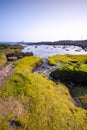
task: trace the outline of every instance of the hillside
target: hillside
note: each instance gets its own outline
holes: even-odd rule
[[[61,67],[57,69],[50,74],[54,79],[59,80],[60,80],[66,84],[67,84],[68,87],[72,96],[74,97],[74,99],[78,100],[78,98],[84,108],[87,109],[87,55],[71,55],[67,54],[69,55],[56,55],[48,58],[48,60],[49,64],[54,65],[59,64],[57,63],[61,63]]]
[[[75,106],[71,97],[68,89],[63,83],[59,82],[57,82],[57,84],[46,77],[45,75],[41,74],[33,74],[32,71],[34,69],[42,64],[42,60],[37,57],[31,56],[29,57],[25,57],[14,62],[14,72],[5,82],[1,87],[0,85],[0,130],[8,130],[6,129],[13,130],[87,130],[87,110]]]

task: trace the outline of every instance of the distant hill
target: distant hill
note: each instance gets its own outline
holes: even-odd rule
[[[0,44],[13,44],[11,45],[18,43],[16,42],[4,42],[0,41]]]
[[[52,41],[47,42],[49,41],[35,42],[23,42],[25,41],[19,42],[0,42],[0,44],[12,44],[10,45],[19,44],[17,45],[21,44],[24,45],[22,44],[27,45],[70,45],[79,46],[83,48],[83,49],[87,49],[87,40],[62,40],[58,41],[56,41],[52,42]]]

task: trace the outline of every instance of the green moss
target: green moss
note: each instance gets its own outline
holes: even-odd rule
[[[26,57],[19,60],[15,62],[15,69],[17,73],[25,74],[30,72],[34,69],[42,64],[42,62],[41,58],[33,56],[29,56],[31,57]]]
[[[30,72],[36,67],[42,64],[42,60],[40,58],[36,57],[29,56],[31,57],[26,57],[19,60],[15,62],[15,68],[14,68],[16,72],[7,80],[5,86],[1,88],[0,95],[4,97],[13,96],[13,95],[16,96],[20,94],[21,93],[25,94],[24,93],[25,91],[23,90],[26,90],[25,85],[29,83],[31,81],[28,79],[28,75],[32,73]],[[31,74],[32,78],[33,78],[33,77]]]
[[[7,130],[9,127],[8,123],[6,119],[0,116],[0,130]]]
[[[5,101],[12,97],[22,105],[22,106],[23,107],[19,106],[19,111],[15,115],[15,117],[13,121],[14,122],[16,126],[15,130],[62,130],[86,130],[87,128],[87,111],[83,109],[79,108],[76,107],[72,102],[72,100],[68,90],[66,86],[61,83],[56,84],[43,75],[39,74],[35,74],[31,73],[32,71],[36,66],[41,64],[41,59],[37,57],[31,57],[33,56],[29,57],[26,57],[15,62],[15,72],[5,83],[0,89],[0,95],[1,99],[5,100]],[[7,127],[6,129],[8,129],[8,124],[9,114],[8,112],[4,115],[5,114],[2,115],[5,119]],[[14,107],[13,111],[16,111],[16,107]],[[2,130],[3,126],[1,123],[1,130]],[[10,129],[13,129],[13,126],[11,126]],[[14,104],[14,100],[12,103]],[[2,118],[1,121],[3,121]],[[22,111],[21,109],[22,107]]]
[[[24,47],[20,45],[16,45],[4,44],[0,44],[0,51],[6,51],[7,50],[11,53],[21,52],[21,51],[23,48]]]
[[[0,52],[0,67],[1,67],[5,64],[6,64],[7,61],[6,58],[5,54],[2,52]]]
[[[87,58],[87,54],[83,55],[73,55],[67,54],[65,55],[56,55],[49,57],[48,58],[48,62],[51,64],[57,64],[58,62],[65,63],[63,64],[67,63],[70,64],[68,63],[73,63],[73,64],[78,62],[81,63],[85,63],[86,65]]]
[[[84,108],[87,109],[87,100],[86,102],[87,96],[87,61],[86,63],[87,59],[87,55],[55,55],[57,56],[53,56],[48,58],[50,61],[51,63],[51,60],[55,62],[56,62],[57,65],[58,62],[62,62],[62,66],[53,72],[52,71],[51,76],[53,76],[55,78],[63,80],[65,83],[66,81],[70,83],[71,82],[75,83],[74,84],[74,87],[70,88],[70,91],[72,95],[80,100]],[[83,86],[84,84],[85,86],[85,87]]]
[[[86,76],[87,78],[87,66],[86,62],[87,58],[87,55],[72,55],[66,54],[68,55],[56,55],[48,58],[48,60],[50,63],[55,62],[56,65],[59,61],[60,62],[62,63],[61,67],[56,70],[54,71],[56,72],[52,72],[51,76],[55,77],[56,78],[64,79],[64,80],[72,82],[70,81],[81,82],[87,83],[86,80],[87,82]]]

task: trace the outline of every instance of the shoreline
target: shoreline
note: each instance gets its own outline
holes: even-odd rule
[[[19,42],[16,44],[29,45],[63,45],[68,46],[66,45],[73,46],[71,45],[75,46],[78,46],[82,48],[82,49],[86,49],[87,51],[87,40],[74,40],[76,41],[70,40],[63,40],[65,41],[61,41],[47,42]]]

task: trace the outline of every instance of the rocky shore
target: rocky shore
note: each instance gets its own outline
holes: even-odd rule
[[[27,52],[25,53],[21,52],[19,53],[6,53],[7,62],[8,61],[14,61],[18,59],[22,58],[26,56],[33,56],[33,53],[31,52]]]
[[[47,42],[18,42],[17,44],[31,45],[67,45],[65,46],[69,45],[72,45],[81,47],[83,49],[87,50],[87,40],[61,40],[61,41]]]

